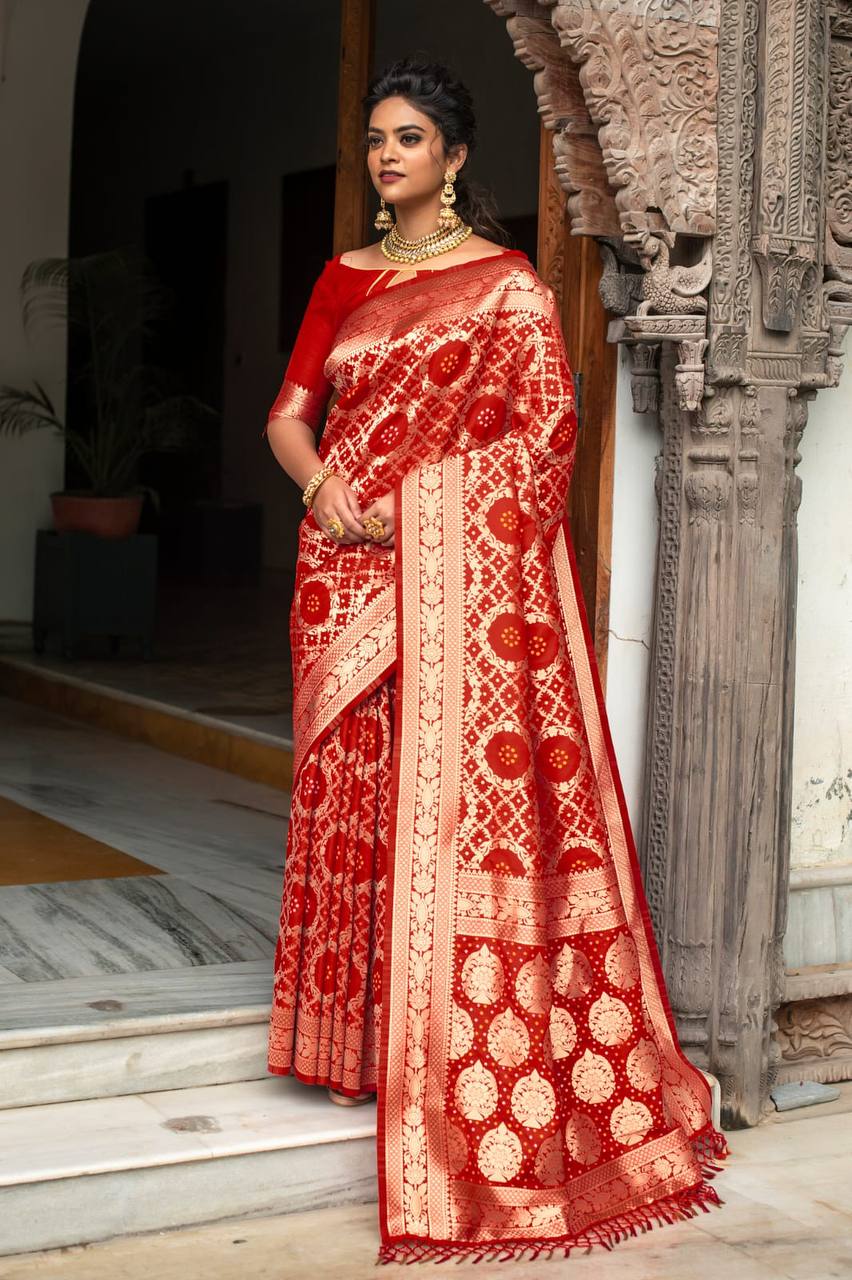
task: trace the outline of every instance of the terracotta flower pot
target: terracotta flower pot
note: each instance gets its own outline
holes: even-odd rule
[[[119,497],[106,497],[60,492],[50,494],[53,512],[54,526],[57,532],[86,531],[103,538],[119,539],[131,536],[137,532],[144,499],[144,495],[130,495]]]

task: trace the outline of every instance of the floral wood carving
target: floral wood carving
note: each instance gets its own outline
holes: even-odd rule
[[[829,333],[828,344],[825,356],[825,374],[828,385],[836,387],[842,375],[844,337],[852,322],[852,0],[840,0],[833,6],[829,20],[830,38],[826,170],[825,283],[823,287],[825,318]]]
[[[676,377],[680,404],[696,409],[702,395],[707,302],[703,296],[712,272],[709,239],[715,228],[717,163],[716,130],[718,11],[714,0],[583,0],[485,0],[506,22],[518,58],[531,69],[544,126],[553,129],[554,169],[568,196],[566,205],[573,233],[593,235],[607,243],[601,292],[603,304],[620,315],[646,318],[647,324],[625,323],[616,332],[631,347],[634,403],[650,411],[656,403],[647,360],[636,351],[645,342],[657,353],[662,340],[680,343]],[[699,263],[674,265],[679,233],[705,240]],[[680,323],[680,317],[698,317],[699,323]],[[635,316],[623,304],[639,302]]]
[[[716,131],[718,8],[714,0],[550,0],[484,0],[499,15],[507,19],[518,57],[541,75],[535,86],[547,127],[549,114],[560,117],[566,94],[575,101],[570,113],[582,129],[592,124],[597,134],[597,148],[623,231],[662,230],[708,236],[714,232],[717,170]],[[588,187],[584,154],[575,170],[566,158],[566,186]],[[577,68],[583,103],[579,103],[564,66],[566,56]],[[609,228],[593,234],[612,234]]]
[[[783,1005],[776,1016],[777,1028],[775,1039],[780,1049],[782,1066],[779,1075],[779,1081],[807,1079],[821,1081],[852,1079],[852,997],[847,995],[808,1000]]]

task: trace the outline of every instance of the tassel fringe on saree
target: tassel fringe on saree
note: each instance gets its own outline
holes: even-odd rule
[[[712,1122],[708,1084],[679,1048],[655,944],[613,749],[565,511],[576,442],[573,384],[552,294],[523,255],[503,254],[397,284],[357,304],[337,330],[324,372],[341,394],[328,416],[319,454],[351,483],[362,502],[395,490],[396,549],[334,545],[309,514],[301,524],[296,591],[291,619],[295,687],[293,824],[304,832],[326,805],[335,849],[323,855],[331,877],[341,844],[342,759],[348,742],[368,742],[358,760],[386,762],[380,778],[368,768],[346,813],[358,816],[342,920],[318,919],[317,892],[306,924],[305,892],[290,891],[290,954],[310,952],[310,1007],[300,1034],[295,971],[279,948],[269,1067],[315,1081],[305,1046],[345,1022],[333,1075],[343,1089],[377,1088],[380,1260],[507,1259],[605,1245],[722,1203],[710,1183],[729,1151]],[[351,999],[323,1013],[322,988],[329,967],[349,966]],[[369,921],[373,960],[349,955],[353,914]]]

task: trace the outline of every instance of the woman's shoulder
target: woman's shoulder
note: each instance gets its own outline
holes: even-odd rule
[[[331,261],[336,265],[348,266],[360,269],[367,269],[387,264],[387,260],[383,256],[379,247],[379,241],[373,244],[345,251],[336,255]]]

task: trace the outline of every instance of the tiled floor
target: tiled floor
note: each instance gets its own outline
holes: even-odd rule
[[[732,1154],[714,1183],[726,1204],[685,1222],[654,1229],[607,1252],[602,1250],[533,1261],[429,1265],[423,1275],[528,1280],[729,1280],[847,1280],[852,1273],[852,1084],[843,1084],[839,1102],[778,1114],[756,1129],[728,1133]],[[246,1219],[0,1260],[0,1280],[150,1280],[274,1280],[299,1280],[318,1275],[324,1280],[366,1280],[379,1274],[403,1274],[396,1264],[376,1272],[377,1223],[374,1204],[271,1218]]]

